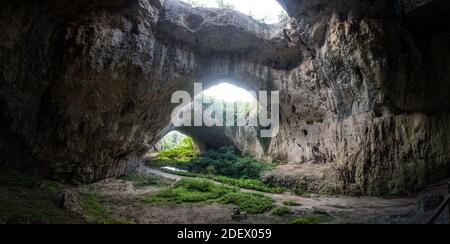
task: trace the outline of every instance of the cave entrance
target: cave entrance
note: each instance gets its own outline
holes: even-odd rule
[[[185,2],[189,3],[194,7],[202,7],[217,8],[230,9],[238,11],[248,15],[259,22],[267,24],[275,24],[281,22],[287,21],[287,14],[281,5],[275,0],[213,0],[182,0]]]
[[[256,93],[237,86],[233,81],[225,80],[215,81],[215,83],[196,97],[203,103],[202,109],[197,113],[201,113],[204,122],[199,125],[182,126],[171,128],[193,138],[198,148],[202,152],[206,152],[210,150],[217,150],[223,147],[233,147],[239,152],[241,148],[240,144],[245,138],[236,137],[235,131],[237,127],[256,126],[257,122],[257,118],[258,102],[256,98]],[[210,118],[210,123],[206,121]],[[191,112],[195,114],[196,110]]]
[[[184,171],[176,167],[177,164],[182,163],[186,163],[192,160],[196,156],[200,153],[199,147],[192,137],[177,131],[171,131],[162,138],[158,143],[153,146],[148,155],[147,160],[147,164],[150,166],[156,166],[164,168],[169,170],[176,171]]]
[[[242,103],[255,104],[256,105],[257,101],[255,97],[256,95],[238,86],[233,84],[228,81],[224,80],[219,82],[219,84],[213,86],[203,92],[203,96],[208,98],[212,98],[214,100],[218,100],[222,101],[227,104],[236,103]]]
[[[225,123],[221,126],[205,127],[207,126],[196,126],[174,127],[170,128],[168,133],[157,143],[153,146],[149,154],[152,161],[164,161],[166,166],[172,162],[175,164],[188,162],[197,155],[206,153],[209,151],[217,151],[225,147],[231,148],[238,153],[243,153],[242,145],[248,145],[247,138],[241,136],[236,131],[238,120],[243,118],[247,122],[251,120],[248,117],[257,115],[258,103],[255,92],[249,91],[236,85],[233,81],[221,80],[202,92],[204,103],[204,109],[207,110],[214,106],[221,106],[223,109],[223,118],[228,118],[232,112],[232,118],[236,120],[233,124],[229,126]],[[251,126],[250,124],[245,126]]]

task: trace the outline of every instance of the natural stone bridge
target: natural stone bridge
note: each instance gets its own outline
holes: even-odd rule
[[[423,5],[417,1],[393,0],[315,0],[311,1],[279,0],[291,17],[289,22],[276,25],[262,25],[245,15],[229,10],[194,8],[174,0],[105,0],[91,1],[45,0],[41,1],[1,1],[0,6],[0,26],[3,32],[0,36],[0,154],[2,167],[13,167],[58,178],[90,182],[119,175],[137,163],[148,148],[160,139],[170,120],[170,97],[175,90],[190,90],[194,82],[202,81],[207,88],[223,78],[234,80],[239,86],[254,90],[279,90],[281,94],[281,134],[272,140],[264,152],[266,158],[301,164],[308,162],[331,165],[327,178],[336,193],[402,194],[417,190],[450,174],[450,122],[448,114],[450,109],[450,76],[448,72],[450,52],[448,1],[427,1]],[[197,139],[209,145],[206,139],[196,135]]]

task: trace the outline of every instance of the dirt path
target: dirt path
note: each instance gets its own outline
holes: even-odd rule
[[[340,216],[343,218],[337,218],[335,222],[356,223],[364,222],[375,223],[383,223],[387,221],[398,222],[411,222],[411,214],[416,206],[418,199],[413,197],[409,198],[402,198],[390,199],[371,197],[324,197],[320,196],[314,197],[303,197],[288,193],[276,194],[260,192],[252,190],[242,189],[245,192],[258,192],[272,198],[276,204],[281,206],[285,201],[292,201],[301,204],[301,206],[290,207],[299,212],[309,212],[324,213],[336,216]],[[144,167],[139,171],[156,175],[173,180],[179,180],[185,177],[163,172],[161,170]],[[217,184],[223,184],[218,182],[210,180]]]

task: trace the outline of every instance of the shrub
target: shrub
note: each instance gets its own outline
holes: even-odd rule
[[[165,204],[172,203],[177,204],[189,202],[201,202],[211,200],[215,200],[220,198],[226,194],[237,190],[235,188],[227,187],[214,184],[207,180],[183,179],[172,188],[161,191],[153,195],[147,196],[142,199],[144,202],[148,203]]]
[[[60,198],[58,193],[62,191],[64,187],[56,182],[35,178],[10,170],[0,170],[0,222],[17,224],[21,223],[48,223],[52,224],[57,223],[67,223],[75,220],[74,217],[64,211],[60,206]]]
[[[150,204],[171,204],[192,203],[210,201],[215,201],[226,204],[235,204],[243,211],[252,214],[262,213],[271,209],[273,205],[273,201],[272,199],[261,194],[253,193],[248,193],[238,192],[236,188],[215,184],[207,180],[187,179],[183,179],[170,189],[163,190],[155,194],[149,195],[142,198],[142,202]]]
[[[210,151],[202,155],[193,158],[189,164],[188,167],[191,172],[200,173],[209,173],[214,172],[218,175],[226,176],[234,178],[254,179],[258,179],[263,171],[273,167],[271,164],[263,162],[249,156],[238,155],[234,149],[230,147],[223,147],[216,151]]]
[[[286,215],[290,213],[290,209],[289,208],[285,206],[280,206],[282,207],[277,207],[272,210],[272,215],[278,216],[282,216]]]
[[[171,174],[173,174],[186,177],[197,178],[209,179],[214,181],[228,185],[245,189],[253,190],[270,193],[283,193],[287,189],[280,187],[273,187],[264,183],[258,179],[237,179],[229,177],[223,176],[219,176],[208,174],[202,174],[187,172],[177,172],[165,169],[161,170]]]
[[[105,209],[98,198],[94,195],[84,195],[81,199],[80,205],[84,214],[85,214],[88,223],[103,224],[130,224],[131,222],[123,220],[108,217],[108,213],[107,209]]]
[[[332,217],[324,215],[305,215],[303,216],[299,216],[294,218],[289,222],[292,224],[319,224],[329,222],[330,222],[334,219]]]
[[[284,205],[289,206],[302,206],[302,204],[291,200],[283,202]]]
[[[273,201],[272,199],[261,194],[255,193],[234,192],[226,195],[221,199],[221,203],[231,204],[235,204],[239,206],[240,210],[246,212],[250,214],[256,214],[263,213],[269,210],[273,207]]]
[[[165,162],[181,162],[183,163],[190,162],[198,153],[195,148],[192,138],[186,137],[185,137],[181,142],[171,148],[160,151],[157,156],[158,160]]]

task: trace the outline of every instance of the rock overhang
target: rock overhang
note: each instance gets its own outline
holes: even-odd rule
[[[253,62],[262,64],[279,69],[289,70],[298,66],[302,62],[304,54],[295,43],[292,42],[286,34],[287,30],[293,28],[287,23],[283,23],[271,25],[261,23],[246,15],[237,11],[224,9],[198,8],[177,0],[166,0],[163,6],[163,12],[158,24],[158,35],[162,38],[169,42],[179,42],[187,45],[194,49],[204,56],[225,56],[228,54],[234,54]]]

